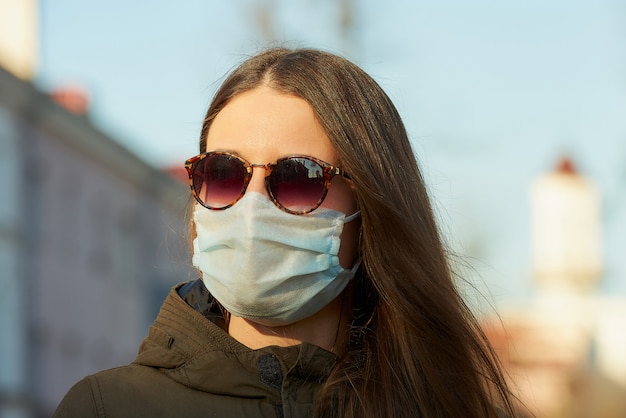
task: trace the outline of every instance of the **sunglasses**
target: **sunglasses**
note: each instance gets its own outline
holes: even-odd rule
[[[213,151],[198,155],[187,160],[184,165],[188,173],[191,190],[196,200],[203,206],[212,210],[224,210],[234,205],[244,194],[251,179],[254,166],[266,169],[265,186],[271,201],[283,211],[298,215],[307,214],[319,207],[325,198],[333,178],[337,175],[350,179],[349,175],[342,170],[314,157],[296,155],[280,158],[275,163],[261,164],[253,164],[234,154],[222,151]]]

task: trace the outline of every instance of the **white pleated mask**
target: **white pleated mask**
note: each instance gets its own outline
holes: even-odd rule
[[[340,267],[338,255],[341,234],[345,223],[358,218],[360,211],[347,217],[342,213],[331,209],[319,208],[307,215],[293,215],[280,210],[263,194],[248,191],[233,207],[220,211],[215,211],[196,205],[194,216],[197,236],[193,242],[193,265],[202,272],[204,284],[212,295],[232,314],[269,326],[287,325],[308,317],[319,311],[339,295],[354,276],[360,264],[360,259],[351,270]]]

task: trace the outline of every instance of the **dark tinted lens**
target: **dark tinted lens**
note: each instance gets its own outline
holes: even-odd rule
[[[317,162],[304,158],[290,158],[278,162],[276,166],[272,171],[269,181],[269,185],[274,198],[285,208],[294,211],[307,211],[314,207],[319,201],[324,193],[324,174],[323,169]]]
[[[242,193],[245,185],[246,170],[242,162],[237,159],[226,155],[216,154],[208,156],[199,162],[196,166],[193,177],[193,186],[200,200],[210,207],[215,208],[222,208],[230,205],[236,201]]]

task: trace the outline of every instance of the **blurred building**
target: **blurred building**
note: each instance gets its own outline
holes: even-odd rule
[[[38,0],[0,0],[0,64],[19,77],[28,81],[33,77],[37,66],[38,50],[38,29]]]
[[[487,333],[500,355],[520,398],[537,417],[562,418],[617,418],[626,416],[626,298],[601,295],[595,289],[602,275],[601,227],[602,223],[600,198],[591,182],[578,173],[570,159],[563,159],[554,170],[536,179],[531,190],[533,275],[535,282],[535,294],[528,304],[504,306],[501,310],[501,326],[491,325],[486,327]]]
[[[192,276],[187,238],[189,188],[167,174],[151,167],[119,145],[91,123],[87,114],[88,100],[78,88],[47,94],[39,91],[29,82],[3,69],[0,61],[0,417],[30,417],[49,416],[70,386],[88,373],[131,362],[169,287]]]

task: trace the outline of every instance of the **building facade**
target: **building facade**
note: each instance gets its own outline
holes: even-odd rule
[[[0,68],[0,336],[0,417],[25,417],[49,416],[70,386],[88,373],[131,362],[169,287],[195,276],[190,261],[188,234],[190,195],[186,186],[169,175],[148,165],[94,126],[87,115],[72,113],[27,82]]]

